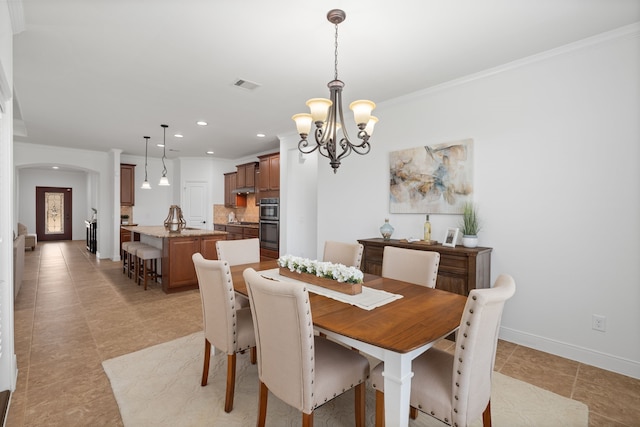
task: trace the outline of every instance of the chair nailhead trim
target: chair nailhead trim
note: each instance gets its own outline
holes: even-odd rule
[[[477,299],[477,296],[474,295],[472,298],[474,301]]]

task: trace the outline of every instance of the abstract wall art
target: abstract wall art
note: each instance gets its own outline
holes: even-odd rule
[[[390,213],[427,213],[462,214],[464,202],[473,201],[473,174],[474,170],[473,143],[472,139],[395,151],[390,153]]]

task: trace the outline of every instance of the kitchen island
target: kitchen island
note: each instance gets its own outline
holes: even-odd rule
[[[217,230],[185,229],[178,233],[169,232],[162,226],[122,226],[122,228],[131,232],[132,240],[139,240],[143,242],[162,249],[161,271],[162,276],[161,281],[164,292],[169,293],[197,288],[198,283],[194,265],[192,259],[192,255],[199,252],[207,259],[217,259],[217,254],[215,246],[215,242],[219,240],[226,240],[226,232]]]

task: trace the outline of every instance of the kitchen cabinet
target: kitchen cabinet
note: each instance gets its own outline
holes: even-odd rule
[[[198,282],[194,264],[192,259],[192,255],[198,252],[202,254],[205,259],[217,259],[217,254],[214,243],[218,240],[224,240],[225,235],[218,235],[194,237],[171,237],[163,239],[163,253],[162,264],[163,290],[168,293],[197,287]]]
[[[255,180],[256,170],[258,166],[258,162],[251,162],[241,165],[237,165],[237,188],[251,188],[255,187]]]
[[[120,192],[121,206],[134,206],[135,202],[135,164],[120,164]]]
[[[226,240],[234,240],[255,238],[259,238],[259,230],[257,226],[253,226],[229,224],[214,224],[214,230],[219,231],[226,231],[227,233]]]
[[[224,174],[224,183],[225,187],[224,196],[225,206],[233,208],[246,206],[246,198],[245,196],[234,193],[237,187],[237,172],[233,172]]]
[[[410,243],[405,241],[393,239],[386,241],[380,238],[358,240],[364,247],[362,263],[362,272],[381,275],[384,246],[391,246],[416,250],[435,251],[441,253],[436,284],[436,288],[467,296],[472,289],[481,288],[487,288],[491,287],[490,280],[491,258],[492,248],[482,247],[473,248],[457,247],[446,247],[439,244],[427,245],[418,242]]]
[[[259,181],[258,185],[259,191],[266,191],[279,190],[280,172],[280,157],[279,153],[273,153],[268,155],[258,156],[259,160]]]

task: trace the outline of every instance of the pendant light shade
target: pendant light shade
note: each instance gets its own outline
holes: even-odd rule
[[[163,170],[162,175],[158,185],[161,186],[170,186],[169,179],[168,181],[167,174],[167,169],[165,164],[166,154],[166,128],[168,128],[168,125],[164,124],[160,124],[163,129],[163,158],[162,156]]]
[[[149,136],[144,136],[145,140],[145,177],[144,181],[141,186],[141,189],[151,189],[151,187],[147,177],[147,166],[148,152],[148,148]]]

